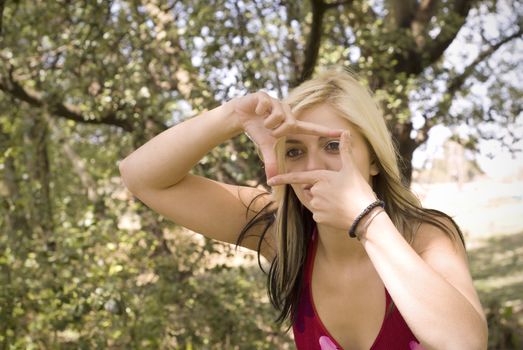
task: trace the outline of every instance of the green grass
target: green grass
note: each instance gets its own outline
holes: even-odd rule
[[[489,322],[489,349],[521,349],[523,345],[523,232],[495,235],[488,238],[472,242],[473,248],[468,249],[470,266],[473,278]]]

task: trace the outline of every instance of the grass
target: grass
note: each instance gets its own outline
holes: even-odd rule
[[[474,282],[486,313],[489,324],[489,349],[519,349],[523,344],[523,232],[509,234],[501,234],[473,241],[473,248],[468,249],[470,266]]]

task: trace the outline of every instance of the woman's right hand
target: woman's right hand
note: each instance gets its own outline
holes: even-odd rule
[[[278,138],[292,134],[305,134],[332,137],[338,137],[342,135],[343,130],[334,130],[321,125],[300,121],[296,119],[288,105],[274,98],[263,92],[257,92],[232,100],[234,107],[234,112],[238,120],[244,131],[253,142],[255,142],[261,152],[265,167],[266,177],[269,179],[278,174],[275,147]]]

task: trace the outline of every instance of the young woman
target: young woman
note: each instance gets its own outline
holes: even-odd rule
[[[487,332],[486,321],[469,270],[462,235],[453,220],[442,212],[422,208],[414,195],[401,183],[396,154],[382,115],[371,95],[350,73],[332,68],[298,87],[282,102],[261,92],[234,99],[212,110],[175,126],[152,139],[121,162],[120,169],[126,187],[148,206],[177,223],[211,238],[256,250],[271,262],[268,280],[268,290],[271,301],[280,313],[279,321],[291,320],[297,349],[487,349]],[[225,184],[189,174],[192,167],[214,147],[242,132],[246,132],[261,150],[271,191]],[[202,211],[207,219],[201,220]]]

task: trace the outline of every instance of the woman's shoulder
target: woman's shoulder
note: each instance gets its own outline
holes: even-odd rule
[[[420,255],[431,249],[444,246],[448,248],[452,246],[456,251],[464,251],[464,246],[463,235],[459,227],[454,220],[448,215],[442,212],[435,210],[427,210],[427,217],[425,221],[421,222],[415,232],[412,244],[413,249]]]

